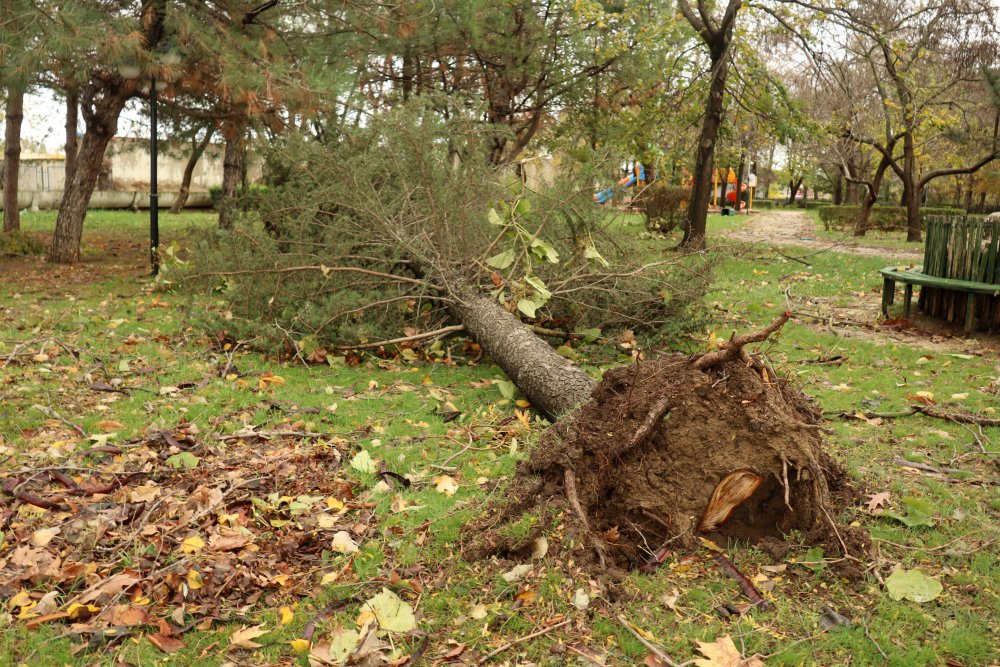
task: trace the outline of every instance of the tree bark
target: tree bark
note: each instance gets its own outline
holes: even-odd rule
[[[219,226],[223,229],[231,229],[235,218],[235,203],[237,196],[238,185],[241,179],[244,136],[244,130],[242,126],[231,127],[225,132],[226,140],[223,167],[222,195],[219,204]]]
[[[920,213],[920,188],[917,183],[916,158],[915,142],[912,132],[906,132],[903,137],[904,143],[903,168],[903,191],[902,195],[903,203],[906,209],[907,225],[907,241],[914,242],[922,242],[922,235]]]
[[[79,149],[77,136],[78,130],[79,106],[79,100],[77,92],[73,87],[67,87],[66,98],[65,147],[64,194],[75,175]]]
[[[871,181],[865,183],[867,190],[866,196],[861,202],[855,225],[854,236],[859,237],[865,235],[870,226],[869,222],[871,210],[878,200],[879,189],[882,183],[884,176],[890,165],[890,161],[884,156],[880,161],[875,173]]]
[[[798,179],[792,178],[789,182],[789,197],[787,203],[790,206],[794,205],[798,191],[801,186],[804,178],[800,176]]]
[[[20,223],[18,203],[20,150],[21,129],[23,118],[23,104],[24,90],[12,86],[7,89],[5,145],[4,159],[3,198],[4,205],[3,220],[3,232],[15,232],[20,230]]]
[[[58,214],[48,257],[50,262],[68,264],[77,263],[80,257],[80,242],[89,201],[95,187],[107,146],[117,130],[117,121],[128,97],[128,85],[120,85],[101,90],[98,97],[91,93],[82,105],[87,128],[80,148],[74,178],[66,186]]]
[[[193,176],[193,172],[199,159],[200,159],[210,142],[214,132],[209,128],[201,141],[192,138],[192,151],[186,164],[182,177],[182,181],[175,201],[170,210],[171,214],[178,214],[182,212],[189,194],[191,181]]]
[[[735,200],[735,209],[738,214],[742,209],[742,185],[744,181],[744,170],[746,167],[746,153],[742,151],[736,175],[736,180],[737,180],[735,188],[736,193]]]
[[[516,316],[504,310],[496,300],[488,295],[468,288],[456,288],[450,295],[455,301],[450,307],[453,316],[463,324],[469,332],[534,406],[553,421],[568,413],[587,400],[597,383],[581,369],[572,365],[548,344],[526,328]]]
[[[729,62],[729,51],[736,15],[742,4],[742,0],[729,0],[724,16],[718,22],[710,20],[709,7],[705,0],[698,0],[698,12],[693,11],[687,0],[679,0],[678,6],[687,21],[697,32],[710,51],[711,77],[709,94],[697,147],[692,190],[683,237],[678,247],[682,249],[698,250],[704,248],[707,223],[707,213],[713,187],[714,151],[719,128],[723,119],[725,93]]]

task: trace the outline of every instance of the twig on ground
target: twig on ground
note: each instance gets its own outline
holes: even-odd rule
[[[912,462],[904,459],[896,459],[892,462],[897,466],[911,468],[927,472],[946,475],[951,473],[972,474],[967,471],[951,468],[939,468],[925,464],[916,462]]]
[[[530,634],[508,642],[480,659],[477,664],[484,664],[494,657],[516,645],[543,635],[570,623],[571,619],[567,619],[561,622]]]
[[[464,325],[453,325],[431,331],[398,338],[369,343],[333,346],[335,350],[368,349],[408,342],[418,341],[424,339],[443,335],[454,332],[465,331]]]
[[[746,577],[724,553],[712,549],[712,557],[726,573],[738,583],[744,596],[754,605],[759,607],[765,611],[769,609],[769,605],[755,585]]]
[[[88,438],[89,436],[83,428],[62,416],[59,412],[52,408],[36,404],[31,407],[51,419],[58,420],[78,433],[81,437]]]
[[[660,648],[643,637],[636,627],[628,621],[620,614],[617,619],[633,636],[658,658],[665,663],[669,667],[683,667],[694,664],[693,660],[682,663],[676,663]]]

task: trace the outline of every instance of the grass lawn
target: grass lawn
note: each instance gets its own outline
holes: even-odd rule
[[[502,486],[545,425],[526,405],[501,394],[503,374],[457,337],[428,355],[334,356],[319,365],[267,357],[202,324],[208,311],[225,317],[225,304],[145,280],[147,213],[94,211],[88,218],[85,260],[78,268],[54,267],[34,258],[0,258],[0,459],[7,490],[59,502],[51,508],[0,498],[0,665],[310,665],[337,663],[339,645],[354,646],[367,618],[409,629],[407,610],[414,610],[416,630],[371,638],[365,649],[394,660],[424,650],[422,664],[641,664],[650,652],[618,617],[680,663],[697,656],[694,643],[729,635],[742,655],[760,654],[768,665],[992,665],[1000,661],[995,639],[1000,628],[1000,495],[997,490],[1000,431],[921,416],[880,417],[932,399],[940,408],[1000,417],[1000,356],[997,341],[896,334],[831,314],[877,302],[885,259],[824,252],[807,265],[725,247],[708,300],[716,316],[712,326],[684,343],[690,351],[705,349],[707,339],[761,326],[787,307],[805,313],[765,346],[767,357],[828,412],[826,443],[860,490],[883,500],[873,512],[861,501],[836,518],[871,532],[876,551],[857,555],[869,572],[863,581],[840,580],[825,554],[789,535],[791,550],[782,562],[746,546],[729,547],[730,558],[764,591],[773,609],[722,619],[715,607],[741,601],[739,589],[704,551],[673,554],[653,575],[633,573],[609,585],[549,556],[527,561],[528,572],[504,578],[518,562],[467,562],[458,553],[461,529]],[[941,582],[941,595],[925,603],[892,599],[884,583],[896,569],[918,570]],[[160,217],[164,246],[214,222],[210,212]],[[626,216],[617,231],[650,257],[660,256],[675,240],[645,238],[639,216]],[[580,348],[595,370],[630,359],[612,340]],[[52,213],[26,214],[25,229],[41,234],[52,228]],[[746,219],[711,217],[709,236]],[[850,626],[828,626],[826,608],[851,618]],[[75,496],[54,471],[86,491]],[[900,461],[948,471],[939,474],[901,465]]]

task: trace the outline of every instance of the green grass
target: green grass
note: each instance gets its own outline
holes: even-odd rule
[[[313,365],[220,347],[193,324],[204,310],[223,311],[223,304],[155,287],[142,279],[145,213],[92,212],[88,220],[98,271],[88,283],[38,285],[55,267],[25,263],[30,272],[0,284],[0,361],[19,350],[48,357],[20,356],[0,370],[0,461],[5,469],[78,462],[82,439],[31,406],[49,407],[90,434],[105,434],[109,443],[123,445],[185,422],[199,425],[199,441],[210,443],[249,427],[275,431],[299,428],[339,435],[318,442],[279,438],[247,448],[233,442],[199,464],[217,476],[248,457],[272,450],[311,454],[329,446],[341,452],[343,464],[300,473],[320,484],[344,482],[371,508],[347,513],[350,522],[371,522],[345,576],[326,586],[303,574],[304,595],[280,598],[294,609],[294,621],[284,626],[265,597],[247,609],[223,608],[214,627],[184,633],[185,649],[167,656],[149,641],[150,627],[103,651],[72,653],[81,638],[65,636],[66,622],[50,622],[30,631],[9,613],[18,585],[0,584],[0,664],[56,665],[75,664],[308,664],[289,644],[329,601],[378,593],[392,574],[420,582],[422,594],[399,593],[417,609],[419,628],[431,634],[427,663],[461,643],[480,656],[566,615],[574,624],[508,648],[496,661],[564,665],[566,644],[582,644],[616,664],[641,664],[648,651],[616,620],[620,614],[645,631],[679,663],[694,657],[694,643],[730,634],[745,654],[768,655],[767,665],[939,665],[951,658],[966,666],[995,664],[1000,603],[995,452],[1000,446],[1000,429],[982,429],[919,416],[868,421],[840,419],[835,413],[901,412],[919,391],[930,392],[942,407],[996,415],[1000,368],[996,347],[963,354],[976,343],[932,347],[921,337],[898,338],[826,319],[840,309],[877,308],[880,269],[888,260],[827,252],[810,257],[810,265],[727,250],[716,267],[716,284],[706,298],[718,315],[709,329],[687,342],[691,351],[702,349],[710,332],[722,337],[763,324],[787,306],[818,314],[790,325],[764,347],[771,361],[829,413],[827,444],[861,490],[890,492],[889,508],[903,513],[902,497],[919,498],[933,507],[933,526],[911,528],[856,505],[837,518],[864,527],[876,540],[874,554],[856,554],[871,570],[864,582],[840,581],[831,567],[815,571],[790,559],[804,559],[808,546],[792,550],[783,573],[768,573],[759,567],[779,564],[755,549],[736,549],[731,557],[748,576],[766,575],[774,611],[724,621],[713,610],[716,605],[741,602],[738,590],[703,553],[677,553],[653,575],[631,574],[609,589],[552,557],[534,564],[525,581],[510,585],[500,575],[516,563],[463,561],[457,548],[461,530],[508,477],[544,425],[487,383],[502,372],[453,350],[454,365],[363,356],[359,365]],[[940,579],[945,593],[927,604],[891,600],[878,581],[896,567],[920,569]],[[361,450],[415,481],[409,489],[377,490],[378,479],[347,464]],[[655,257],[676,241],[644,238],[641,219],[628,215],[619,230],[639,251]],[[949,480],[895,466],[899,457],[970,472],[971,480]],[[352,604],[317,623],[317,641],[339,628],[354,628],[360,605]],[[259,650],[228,652],[231,631],[263,623]],[[48,521],[44,513],[21,512],[4,532],[8,540],[25,537]],[[165,225],[168,235],[212,224],[211,215],[193,212]],[[824,604],[854,618],[853,626],[826,631],[818,624]],[[114,241],[132,250],[126,258],[100,263],[95,255]],[[91,390],[88,385],[118,377],[130,391],[128,396]],[[446,472],[460,485],[452,497],[439,492],[434,480]],[[27,215],[29,232],[51,228],[51,213]],[[709,236],[746,220],[711,216]],[[593,599],[589,611],[578,611],[570,602],[579,587]],[[324,566],[337,571],[349,558],[333,552]],[[448,400],[462,415],[446,422],[440,406]],[[218,376],[230,357],[242,377]],[[42,581],[24,583],[25,590],[48,591],[51,587]],[[607,357],[608,351],[582,348],[584,358]],[[262,385],[259,373],[273,373],[284,381]],[[810,363],[841,355],[839,366]],[[10,542],[0,548],[0,563],[10,556]],[[165,616],[176,604],[156,608]],[[401,642],[412,651],[418,639]],[[267,400],[287,402],[273,409]]]

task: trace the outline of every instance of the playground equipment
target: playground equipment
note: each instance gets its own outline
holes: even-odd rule
[[[636,185],[641,182],[645,182],[645,173],[643,164],[637,164],[633,169],[630,175],[620,180],[617,184],[617,189],[622,190]],[[613,198],[615,191],[615,187],[608,187],[594,194],[594,201],[598,204],[604,204]]]
[[[754,192],[756,184],[756,175],[751,172],[748,176],[748,182],[739,183],[739,194],[740,200],[746,206],[742,207],[746,212],[752,209]],[[725,196],[725,200],[730,205],[735,206],[737,195],[737,177],[734,171],[730,168],[727,175],[723,177],[732,188],[727,190]],[[720,170],[713,171],[713,207],[718,207],[719,184],[720,178]]]

